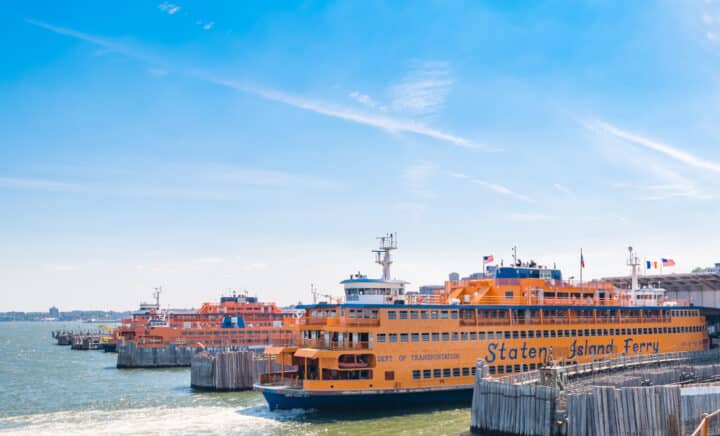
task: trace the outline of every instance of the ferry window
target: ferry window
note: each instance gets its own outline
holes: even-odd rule
[[[443,371],[443,377],[445,378],[449,378],[451,375],[451,369],[449,368],[444,368]]]
[[[583,331],[582,329],[578,329],[577,332],[577,336],[583,336]]]
[[[505,372],[508,373],[512,373],[513,371],[513,366],[511,365],[507,365],[505,368]]]
[[[542,336],[542,331],[538,330],[537,330],[535,334],[535,338],[541,338]]]
[[[401,333],[400,336],[400,342],[408,342],[408,333]]]
[[[500,374],[504,374],[505,370],[504,372],[505,367],[501,365],[497,367],[497,373]]]
[[[432,310],[430,313],[430,318],[433,319],[438,319],[438,311],[436,310]]]
[[[520,372],[521,370],[520,371],[520,366],[519,364],[515,364],[514,367],[514,372]]]
[[[420,337],[419,333],[412,333],[411,336],[411,341],[414,342],[419,342],[420,338]]]
[[[470,340],[473,341],[477,340],[477,333],[475,332],[470,332]]]
[[[451,311],[450,313],[451,319],[458,319],[458,312],[456,311]]]
[[[415,379],[419,379],[421,378],[421,374],[420,370],[413,370],[412,373],[412,378]]]
[[[550,336],[551,338],[555,338],[556,336],[556,332],[555,330],[551,330],[550,332]]]
[[[526,331],[522,330],[524,331],[520,331],[520,338],[525,339],[527,335]]]
[[[378,344],[379,343],[384,343],[386,340],[386,334],[384,333],[378,333],[376,336]]]
[[[490,366],[489,369],[489,374],[494,375],[496,374],[496,370],[495,366]]]
[[[590,333],[589,329],[584,329],[584,336],[590,336],[590,334],[588,333]]]
[[[491,332],[487,332],[487,337],[489,340],[493,340],[494,338],[494,332],[490,331]]]
[[[534,363],[530,363],[529,367],[531,371],[536,369],[536,364]]]
[[[408,315],[407,311],[400,311],[399,314],[399,318],[402,319],[408,319]]]
[[[608,331],[608,329],[603,329],[603,332],[604,336],[608,336],[610,335]]]
[[[590,336],[596,336],[596,331],[595,329],[591,329],[590,332]]]
[[[648,328],[643,328],[642,331],[643,329],[643,334],[648,334],[649,332],[648,333]]]
[[[458,341],[458,333],[456,332],[452,332],[451,336],[451,340],[454,341]]]
[[[528,338],[534,338],[534,332],[533,330],[529,330],[527,333]]]
[[[504,334],[504,338],[506,339],[510,339],[511,335],[511,332],[509,331],[505,331]]]
[[[514,339],[518,339],[519,335],[519,332],[517,331],[512,331],[512,338]]]
[[[443,310],[442,312],[441,310],[441,319],[448,319],[448,312],[447,310]]]
[[[513,298],[514,294],[514,292],[512,291],[506,291],[505,294],[505,298]]]
[[[461,332],[461,340],[463,341],[467,341],[468,339],[468,333],[466,332]]]
[[[389,342],[394,343],[392,342],[397,342],[397,334],[395,333],[390,333],[389,336]]]
[[[485,332],[483,331],[479,332],[478,333],[478,339],[481,340],[485,340],[486,338]]]
[[[633,328],[632,331],[632,333],[633,335],[637,335],[638,333],[637,328]]]
[[[426,379],[430,378],[432,377],[432,373],[430,369],[427,369],[423,370],[423,378]]]
[[[442,376],[441,369],[434,369],[433,372],[433,377],[437,378],[441,378]]]
[[[558,330],[557,333],[557,337],[563,337],[563,330]]]
[[[476,373],[476,367],[474,366],[472,367],[471,368],[471,374],[474,376]]]
[[[462,376],[469,376],[470,371],[468,367],[464,367],[463,369],[462,367]]]
[[[442,335],[442,341],[448,341],[450,340],[450,336],[448,332],[443,332]]]
[[[424,342],[428,342],[430,340],[429,335],[429,333],[422,333],[422,341]]]
[[[386,381],[390,381],[394,380],[394,371],[385,371],[385,379]]]
[[[523,372],[527,372],[528,370],[528,366],[527,364],[523,364],[523,369],[522,367]]]
[[[371,318],[373,319],[377,319],[378,317],[378,310],[372,310],[371,313]]]
[[[397,315],[396,311],[388,311],[388,319],[394,320],[395,318],[396,320]]]
[[[439,333],[435,333],[437,332],[433,333],[432,334],[432,341],[435,342],[439,341]]]
[[[418,312],[414,310],[410,312],[410,318],[415,320],[418,319]]]
[[[421,319],[428,319],[428,312],[426,310],[422,310],[421,312],[420,310]]]
[[[543,332],[543,336],[544,338],[548,338],[549,337],[549,333],[548,330],[544,330]]]

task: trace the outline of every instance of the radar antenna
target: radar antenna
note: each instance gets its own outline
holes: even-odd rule
[[[162,287],[160,286],[154,288],[153,297],[155,299],[155,303],[158,309],[160,308],[160,295],[162,291]]]
[[[310,290],[313,300],[313,304],[317,304],[318,297],[320,293],[315,284],[311,282],[310,286]]]
[[[390,280],[390,267],[392,263],[390,252],[398,248],[397,245],[397,238],[396,233],[389,233],[384,236],[378,237],[379,241],[379,250],[372,250],[376,254],[376,258],[375,262],[383,266],[383,273],[382,280]]]

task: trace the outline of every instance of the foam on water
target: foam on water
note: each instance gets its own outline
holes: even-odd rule
[[[243,413],[248,409],[239,409],[228,407],[156,407],[137,409],[71,411],[19,416],[0,419],[0,434],[27,435],[52,435],[63,434],[86,435],[126,435],[203,434],[214,435],[243,434],[269,434],[304,433],[303,428],[308,425],[292,419],[303,412],[290,412],[283,415],[258,413],[254,411]]]

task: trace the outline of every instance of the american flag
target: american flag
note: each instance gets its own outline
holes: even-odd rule
[[[483,256],[483,264],[487,264],[493,262],[494,260],[494,256],[492,255],[486,255],[488,256]]]
[[[663,267],[671,267],[675,266],[676,262],[672,259],[670,259],[662,258],[662,263]]]

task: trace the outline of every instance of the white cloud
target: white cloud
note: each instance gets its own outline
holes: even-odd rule
[[[471,183],[479,185],[489,189],[497,193],[511,197],[525,202],[531,203],[533,202],[530,198],[525,195],[516,192],[505,186],[498,184],[479,179],[460,173],[450,173],[453,177],[469,181]]]
[[[193,77],[243,92],[250,93],[269,100],[283,103],[301,109],[336,118],[382,129],[392,133],[410,133],[435,139],[469,149],[481,149],[486,147],[468,139],[442,130],[429,127],[419,122],[369,114],[355,111],[346,107],[291,94],[275,89],[252,85],[248,83],[218,78],[203,72],[193,71],[184,71]],[[118,53],[156,65],[157,60],[120,44],[70,29],[54,26],[34,20],[26,20],[31,24],[53,32],[89,42]]]
[[[205,80],[243,92],[251,93],[267,99],[324,115],[378,128],[395,133],[400,132],[411,133],[432,138],[453,144],[464,148],[477,149],[485,147],[462,137],[440,130],[428,127],[421,123],[409,120],[404,120],[358,112],[348,108],[330,103],[310,99],[300,96],[292,95],[275,89],[259,87],[240,82],[204,76]]]
[[[215,25],[214,20],[203,25],[202,28],[205,30],[210,30]]]
[[[572,191],[568,188],[565,186],[558,183],[556,183],[552,185],[554,188],[564,194],[568,195],[572,195]]]
[[[370,96],[361,93],[357,91],[354,91],[349,94],[349,97],[359,103],[371,108],[376,108],[377,104]]]
[[[535,222],[550,221],[554,219],[552,215],[539,214],[517,213],[513,213],[508,216],[511,220],[519,222]]]
[[[158,8],[167,13],[170,15],[174,15],[175,14],[181,10],[181,6],[166,1],[157,6],[159,7]]]
[[[633,144],[662,154],[686,165],[715,172],[720,172],[720,163],[714,162],[697,157],[679,148],[650,139],[624,130],[602,121],[593,121],[584,123],[585,127],[597,133],[601,133],[608,134]]]
[[[453,84],[450,74],[449,63],[440,61],[433,61],[429,62],[417,62],[400,82],[390,88],[392,99],[391,108],[397,112],[415,115],[430,115],[438,112],[442,109]]]
[[[719,34],[716,32],[709,31],[707,32],[706,33],[706,37],[709,41],[714,42],[720,41],[720,34]]]

